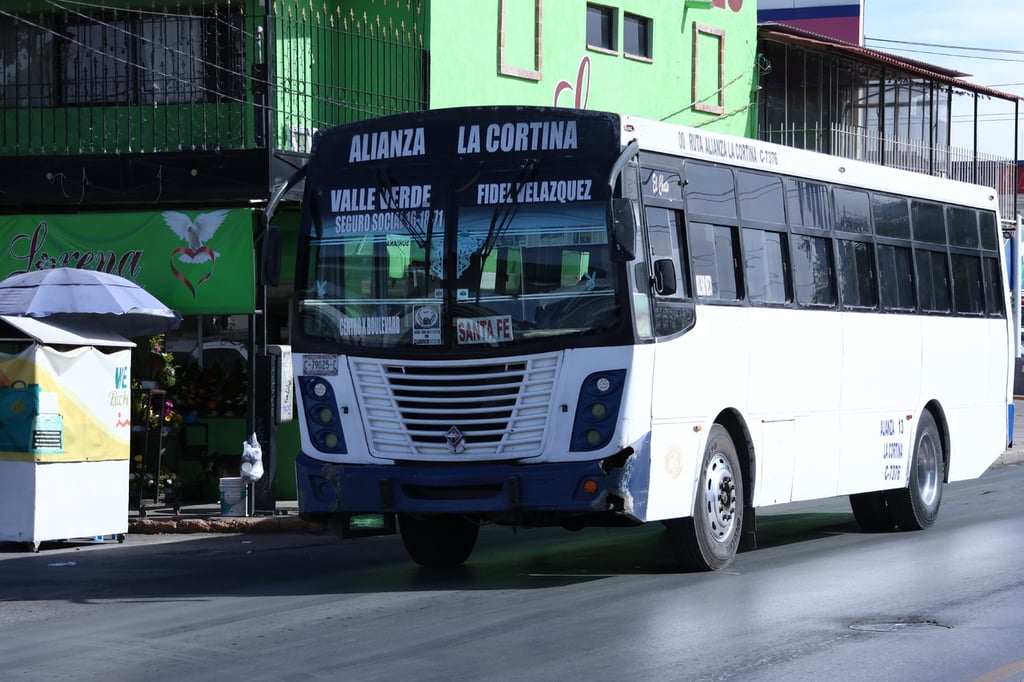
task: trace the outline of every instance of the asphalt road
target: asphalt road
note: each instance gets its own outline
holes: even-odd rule
[[[760,512],[759,549],[740,554],[729,569],[717,573],[677,574],[660,527],[586,531],[485,529],[478,550],[462,570],[430,571],[410,564],[396,536],[339,541],[331,535],[304,532],[130,536],[127,542],[62,546],[35,554],[0,548],[0,670],[5,680],[95,679],[282,680],[985,680],[1018,680],[1024,678],[1024,576],[1024,525],[1021,521],[1024,466],[992,469],[979,480],[947,485],[938,524],[924,533],[860,533],[844,499],[781,506]]]

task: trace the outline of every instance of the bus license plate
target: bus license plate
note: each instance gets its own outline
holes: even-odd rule
[[[303,356],[303,375],[334,376],[338,376],[338,357],[333,355],[319,354],[307,354]]]

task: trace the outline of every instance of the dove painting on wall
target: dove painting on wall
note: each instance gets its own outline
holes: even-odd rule
[[[175,248],[172,253],[171,270],[175,277],[186,285],[192,293],[194,298],[197,294],[197,288],[213,275],[213,264],[220,255],[206,244],[214,235],[228,214],[228,210],[222,209],[199,214],[194,219],[181,212],[175,211],[164,211],[162,215],[167,226],[182,240],[186,242],[188,246]],[[174,258],[183,263],[194,264],[210,263],[209,269],[201,272],[195,277],[190,277],[174,264]]]
[[[189,218],[186,214],[176,211],[164,211],[162,215],[167,225],[177,236],[188,244],[187,248],[178,248],[174,252],[182,262],[199,263],[214,260],[220,255],[204,244],[214,236],[228,214],[228,210],[221,209],[197,215],[195,219]]]

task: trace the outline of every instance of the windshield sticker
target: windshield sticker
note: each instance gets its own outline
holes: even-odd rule
[[[304,375],[326,376],[338,376],[338,356],[323,354],[306,354],[302,356],[303,372]]]
[[[695,279],[696,283],[697,293],[698,296],[709,297],[714,295],[714,291],[713,278],[709,275],[696,275]]]
[[[479,318],[456,318],[457,343],[462,344],[475,344],[514,341],[511,315]]]
[[[401,330],[400,317],[396,316],[379,316],[356,318],[344,318],[339,321],[339,331],[342,336],[376,336],[390,334],[399,334]]]
[[[456,259],[457,277],[461,277],[470,268],[472,255],[480,249],[484,242],[484,236],[472,234],[460,234],[458,238]],[[444,255],[440,249],[434,249],[431,254],[430,271],[439,279],[444,279]]]
[[[414,306],[413,319],[413,345],[440,345],[441,341],[440,322],[440,306],[436,304]]]
[[[330,189],[330,200],[331,212],[335,214],[334,221],[335,233],[383,231],[426,225],[432,220],[436,229],[444,230],[444,211],[430,209],[432,185],[426,184],[383,187],[363,187]]]
[[[479,205],[514,203],[537,203],[585,201],[591,200],[591,191],[592,181],[588,179],[574,180],[530,181],[519,183],[480,183],[477,188],[477,201]]]

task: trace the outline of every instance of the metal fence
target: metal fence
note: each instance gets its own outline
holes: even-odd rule
[[[781,128],[761,131],[760,136],[763,140],[891,167],[993,187],[998,195],[1000,212],[1004,219],[1012,221],[1020,207],[1015,205],[1016,180],[1017,167],[1012,159],[941,144],[931,145],[924,141],[883,135],[863,128],[833,125],[829,128]]]
[[[410,20],[354,10],[354,6],[381,7],[361,0],[336,0],[335,7],[288,0],[244,4],[202,1],[173,7],[115,8],[89,3],[49,0],[43,12],[0,0],[0,156],[67,155],[173,152],[201,149],[289,148],[304,152],[309,135],[318,128],[357,119],[426,108],[426,49],[419,1],[401,4]]]

